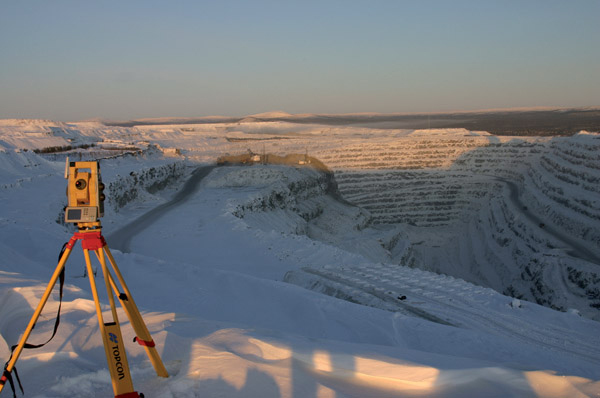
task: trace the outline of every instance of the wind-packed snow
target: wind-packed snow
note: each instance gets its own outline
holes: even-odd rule
[[[252,145],[253,152],[304,153],[315,154],[319,135],[326,164],[349,178],[367,166],[350,166],[350,157],[336,156],[334,148],[374,148],[384,144],[423,145],[410,131],[383,132],[369,129],[295,125],[296,133],[288,134],[285,124],[265,126],[258,122],[240,138],[262,137],[256,141],[229,141],[221,134],[224,127],[243,132],[244,126],[203,126],[201,135],[174,127],[124,129],[120,132],[105,132],[97,125],[73,128],[82,136],[124,145],[139,144],[140,154],[101,160],[103,181],[126,192],[135,177],[148,179],[131,201],[107,209],[103,222],[104,234],[171,376],[167,379],[157,378],[142,348],[133,342],[126,345],[134,386],[148,397],[467,397],[595,397],[600,395],[600,324],[573,311],[560,312],[526,300],[505,296],[478,282],[498,277],[489,264],[500,265],[511,257],[494,246],[485,247],[476,242],[519,250],[529,259],[543,258],[539,248],[545,244],[533,220],[510,221],[516,204],[510,201],[510,186],[498,179],[516,175],[516,170],[497,174],[491,182],[466,168],[471,163],[494,169],[494,162],[476,163],[478,143],[495,138],[479,132],[449,131],[437,137],[446,143],[467,139],[472,152],[456,144],[453,157],[464,161],[459,169],[446,159],[406,178],[438,177],[443,169],[451,173],[440,181],[447,188],[471,177],[471,185],[448,193],[454,196],[493,189],[497,196],[483,196],[452,208],[461,224],[453,250],[448,240],[455,221],[444,221],[435,229],[417,225],[428,205],[416,209],[409,224],[373,224],[377,211],[367,211],[341,199],[328,175],[308,167],[271,165],[212,167],[217,155],[245,152]],[[8,359],[10,346],[17,343],[56,264],[57,253],[73,231],[57,222],[65,199],[64,161],[19,150],[11,143],[0,156],[0,359]],[[39,350],[25,350],[16,365],[28,397],[99,397],[113,394],[88,281],[83,275],[83,257],[78,243],[67,264],[67,278],[59,331],[50,344]],[[206,176],[183,198],[174,195],[198,164],[188,161],[181,173],[167,174],[183,158],[164,156],[147,145],[181,149],[188,159],[202,160]],[[51,335],[58,302],[54,292],[29,342],[43,342]],[[415,268],[421,260],[457,268],[461,257],[474,271],[456,270],[479,285],[458,278]],[[593,270],[594,264],[559,252],[551,260],[560,265]],[[532,146],[493,147],[503,153],[514,151],[534,163],[538,154],[523,155],[521,149]],[[124,338],[130,343],[135,335],[123,312],[119,312]],[[259,130],[261,126],[275,128],[278,137],[264,141]],[[350,179],[338,180],[340,192],[352,199]],[[567,142],[597,142],[597,134]],[[360,182],[379,179],[374,168]],[[129,244],[122,246],[120,231],[128,231]],[[534,149],[544,149],[547,142],[531,140]],[[106,298],[102,298],[106,317],[111,317]],[[13,127],[1,131],[1,137],[13,135]],[[142,215],[157,208],[149,220]],[[163,188],[149,193],[147,186]]]

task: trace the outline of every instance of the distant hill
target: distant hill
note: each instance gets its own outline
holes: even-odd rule
[[[192,118],[155,118],[124,121],[101,121],[107,126],[133,127],[139,125],[200,124],[231,123],[244,123],[278,121],[303,124],[320,124],[338,126],[352,125],[385,129],[461,128],[473,131],[487,131],[495,135],[518,136],[568,136],[583,131],[600,132],[600,108],[537,109],[523,108],[524,109],[492,110],[463,112],[394,114],[367,113],[345,114],[291,114],[280,111],[263,113],[241,117],[215,116]]]

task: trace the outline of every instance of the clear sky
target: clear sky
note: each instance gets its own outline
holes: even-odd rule
[[[291,113],[420,112],[537,106],[564,107],[600,106],[600,0],[409,1],[393,0],[212,1],[0,0],[0,118],[45,118],[68,121],[99,117],[117,119],[172,116],[243,115],[278,110]]]

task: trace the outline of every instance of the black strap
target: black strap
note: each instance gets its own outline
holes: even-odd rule
[[[62,304],[63,293],[63,289],[65,278],[65,269],[63,268],[59,276],[59,307],[58,307],[56,319],[52,335],[46,342],[39,344],[35,345],[33,344],[25,343],[23,348],[28,349],[33,349],[40,348],[44,346],[52,340],[56,334],[60,323],[60,315]],[[13,350],[19,345],[15,345],[10,348]],[[35,323],[33,327],[35,329]]]
[[[11,373],[6,370],[6,364],[5,367],[3,374],[3,379],[7,380],[8,381],[13,393],[13,397],[16,398],[16,392],[13,379]],[[13,370],[22,394],[24,394],[24,391],[16,368],[14,367],[13,366]],[[4,384],[4,380],[2,380],[2,384]]]
[[[65,267],[63,267],[59,276],[59,307],[58,307],[56,319],[52,335],[46,342],[37,345],[26,343],[23,346],[24,349],[34,349],[43,347],[51,341],[56,335],[60,321],[60,315],[62,304],[65,276]],[[11,360],[15,349],[19,344],[11,346],[11,355],[4,367],[3,377],[8,381],[12,389],[14,398],[16,398],[16,393],[11,373],[6,368]],[[15,365],[12,367],[20,389],[23,394],[24,394],[23,388]],[[59,264],[68,243],[67,241],[62,248],[58,258]],[[35,327],[35,322],[32,328],[33,330]]]

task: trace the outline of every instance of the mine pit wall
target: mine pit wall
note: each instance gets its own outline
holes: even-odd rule
[[[328,195],[337,200],[347,204],[340,192],[333,172],[322,162],[317,158],[303,154],[289,154],[282,156],[271,154],[257,154],[250,152],[244,154],[220,156],[217,160],[217,164],[222,166],[233,165],[251,166],[260,164],[265,165],[282,165],[312,170],[316,171],[317,178],[306,178],[299,181],[290,182],[287,186],[278,188],[265,197],[257,198],[251,202],[239,206],[234,215],[242,217],[247,210],[254,211],[260,210],[291,209],[298,212],[304,220],[309,221],[319,215],[323,211],[316,208],[303,212],[299,210],[299,203],[308,199],[323,195]]]
[[[551,142],[549,150],[540,157],[538,163],[529,169],[524,176],[526,190],[523,191],[523,197],[537,214],[543,215],[549,222],[562,228],[573,236],[590,244],[590,248],[600,254],[600,136],[585,136],[566,138],[558,138]]]
[[[600,248],[600,200],[593,200],[600,192],[600,148],[598,135],[547,139],[508,139],[494,144],[480,138],[460,140],[468,150],[458,149],[461,143],[445,140],[420,142],[412,141],[385,146],[367,145],[333,151],[322,160],[333,169],[340,192],[346,200],[368,210],[373,215],[373,224],[406,225],[409,230],[435,228],[436,233],[465,238],[444,243],[417,242],[394,259],[400,264],[453,275],[478,284],[490,287],[505,294],[525,299],[560,310],[576,308],[586,316],[600,320],[600,273],[594,265],[566,254],[560,249],[561,244],[519,215],[526,210],[588,244],[598,252]],[[517,209],[509,199],[510,194],[506,180],[517,186],[521,202],[528,205]]]
[[[592,136],[585,140],[577,140],[577,137],[558,138],[548,141],[513,139],[503,143],[486,143],[479,138],[471,140],[460,140],[471,150],[460,152],[455,141],[439,140],[437,149],[429,142],[380,147],[349,148],[350,156],[340,150],[325,161],[334,171],[341,195],[350,202],[367,209],[372,213],[375,223],[387,224],[402,223],[432,227],[449,225],[461,219],[479,199],[488,197],[494,190],[495,178],[508,180],[518,184],[522,201],[530,204],[530,211],[566,230],[600,250],[600,200],[594,200],[600,193],[600,165],[598,136]],[[408,154],[402,160],[400,150]],[[415,149],[420,158],[410,154]],[[447,165],[447,159],[453,159],[453,164]],[[440,160],[445,152],[445,161]],[[422,146],[429,150],[423,152]]]
[[[112,210],[117,212],[129,203],[134,201],[145,194],[153,194],[165,188],[169,185],[178,183],[186,175],[187,165],[181,160],[176,162],[167,164],[160,166],[133,171],[129,175],[123,176],[117,175],[113,181],[108,182],[107,193],[108,203]]]
[[[434,227],[452,224],[471,211],[471,206],[479,199],[487,196],[493,182],[490,176],[519,181],[529,162],[543,152],[546,145],[544,141],[467,135],[457,138],[442,137],[436,140],[425,136],[400,139],[386,144],[357,144],[329,151],[323,154],[316,153],[324,163],[334,171],[342,196],[351,203],[364,207],[372,213],[375,223],[386,224],[404,223]]]
[[[274,185],[268,190],[247,202],[237,205],[232,214],[239,218],[243,218],[249,213],[253,213],[277,210],[288,210],[301,217],[303,225],[297,227],[296,232],[304,234],[309,234],[308,224],[320,217],[331,206],[331,202],[338,202],[340,206],[348,207],[353,209],[352,227],[357,230],[361,230],[369,226],[372,222],[370,215],[363,210],[347,203],[342,197],[338,189],[334,174],[327,169],[321,162],[313,158],[303,165],[298,165],[297,158],[304,159],[304,155],[289,155],[279,158],[278,164],[293,165],[300,170],[304,170],[305,177],[287,183]],[[223,164],[231,164],[231,160]]]
[[[310,211],[306,210],[300,210],[300,205],[305,201],[325,194],[328,189],[330,179],[322,173],[313,178],[307,178],[297,181],[292,181],[287,184],[278,186],[263,195],[255,197],[250,201],[243,204],[238,205],[233,213],[236,217],[243,218],[247,212],[255,212],[282,209],[289,209],[298,212],[301,217],[307,221],[316,217],[322,209],[314,208]]]

